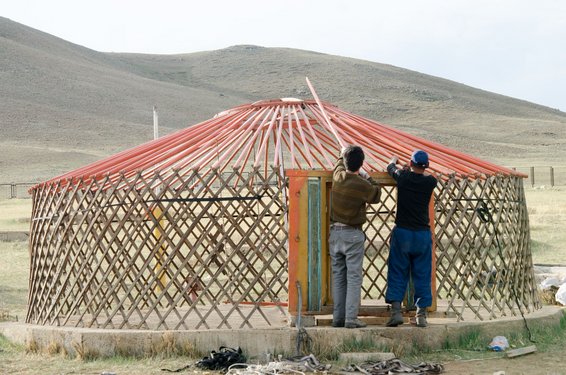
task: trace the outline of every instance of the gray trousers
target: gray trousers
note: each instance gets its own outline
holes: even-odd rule
[[[357,229],[350,227],[331,227],[329,239],[329,250],[332,262],[333,292],[333,301],[334,305],[333,316],[334,322],[350,321],[357,318],[360,304],[363,273],[364,247],[365,236],[362,230]]]

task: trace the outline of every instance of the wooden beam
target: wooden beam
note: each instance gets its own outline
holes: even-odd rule
[[[520,356],[536,352],[537,350],[535,345],[531,345],[533,346],[529,346],[521,348],[510,350],[506,352],[506,357],[511,358]]]

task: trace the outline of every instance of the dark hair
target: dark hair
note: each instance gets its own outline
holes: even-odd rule
[[[345,150],[343,154],[344,162],[347,169],[352,172],[356,172],[362,167],[365,156],[363,151],[361,147],[357,146],[348,146]]]

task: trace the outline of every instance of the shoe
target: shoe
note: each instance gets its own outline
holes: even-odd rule
[[[386,324],[387,327],[396,327],[403,324],[404,323],[404,319],[401,313],[399,312],[400,313],[396,313],[392,314],[390,318]]]
[[[345,322],[342,320],[338,320],[334,321],[333,319],[332,323],[332,327],[343,327],[345,326]]]
[[[427,327],[427,321],[426,316],[417,316],[416,319],[416,326],[419,327]]]
[[[387,327],[398,327],[396,326],[401,325],[404,323],[404,319],[402,314],[401,313],[401,303],[399,302],[392,302],[391,305],[391,316],[389,320],[386,324]]]
[[[346,320],[344,326],[346,328],[362,328],[367,326],[367,324],[361,320],[359,319],[355,319],[353,320]]]
[[[416,326],[419,327],[427,327],[427,325],[426,308],[417,308],[416,317],[415,316]]]

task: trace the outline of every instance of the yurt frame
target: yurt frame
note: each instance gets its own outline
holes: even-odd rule
[[[436,296],[445,303],[445,312],[459,318],[490,319],[532,311],[540,307],[532,266],[528,219],[523,184],[524,175],[410,135],[368,119],[351,114],[317,100],[280,99],[244,105],[221,113],[211,119],[32,187],[33,205],[30,244],[31,257],[29,303],[26,321],[33,324],[101,328],[190,329],[283,327],[288,322],[289,268],[297,266],[288,261],[289,180],[286,170],[331,170],[342,144],[359,144],[366,151],[365,169],[372,174],[382,174],[392,154],[407,160],[413,149],[424,149],[431,155],[431,170],[441,181],[435,192]],[[381,301],[384,295],[389,236],[393,223],[396,196],[394,186],[383,186],[383,201],[370,207],[366,226],[367,244],[363,301]]]

